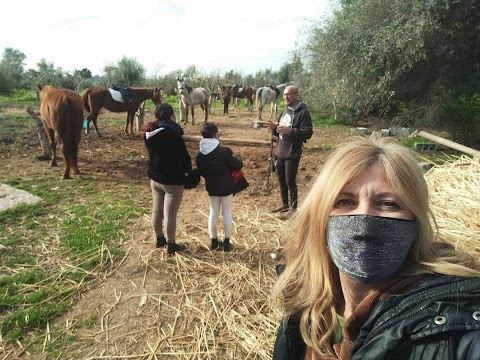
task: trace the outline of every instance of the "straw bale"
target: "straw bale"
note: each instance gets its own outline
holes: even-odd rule
[[[452,159],[442,165],[433,167],[425,176],[429,186],[431,207],[436,220],[441,238],[452,243],[457,247],[465,250],[471,253],[480,253],[480,159],[475,157],[461,156],[462,157]]]

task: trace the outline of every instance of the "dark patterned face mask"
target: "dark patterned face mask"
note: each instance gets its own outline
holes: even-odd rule
[[[357,282],[365,284],[370,284],[384,280],[395,274],[405,262],[409,251],[417,236],[417,225],[415,221],[365,215],[341,215],[339,216],[330,216],[327,228],[328,249],[334,263],[345,275]]]

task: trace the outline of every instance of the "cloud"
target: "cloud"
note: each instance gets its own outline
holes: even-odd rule
[[[89,0],[73,3],[56,0],[45,2],[30,1],[22,2],[8,2],[9,16],[5,15],[0,25],[0,33],[9,35],[0,37],[0,50],[10,47],[23,52],[27,57],[27,68],[35,68],[39,60],[44,58],[67,71],[86,68],[99,75],[106,64],[114,64],[124,56],[135,59],[151,73],[161,66],[161,73],[185,68],[191,64],[202,70],[236,70],[251,73],[268,68],[276,70],[288,59],[289,52],[294,49],[299,30],[311,20],[321,19],[329,10],[328,0],[313,1],[309,0],[298,0],[294,2],[247,0],[237,2],[185,0],[180,1],[122,0],[113,1]]]

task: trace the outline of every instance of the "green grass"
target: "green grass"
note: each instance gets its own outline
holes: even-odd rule
[[[401,143],[405,146],[414,149],[416,143],[430,143],[431,141],[425,138],[416,136],[418,137],[408,137],[401,140]]]
[[[37,99],[36,100],[36,95],[35,91],[31,90],[23,89],[16,89],[8,96],[0,96],[0,103],[6,103],[4,104],[13,103],[35,103]]]
[[[116,259],[125,254],[118,246],[125,238],[132,219],[136,219],[147,210],[141,205],[134,202],[121,183],[112,188],[111,183],[96,182],[94,185],[91,180],[79,177],[71,181],[59,183],[56,179],[38,177],[30,180],[9,180],[8,184],[41,197],[43,201],[34,205],[23,205],[0,212],[0,245],[3,250],[0,259],[0,267],[10,270],[1,274],[0,281],[0,333],[6,339],[21,339],[31,331],[45,328],[47,323],[55,317],[64,313],[71,305],[81,283],[89,279],[91,270],[111,266]]]
[[[320,114],[312,114],[312,123],[314,127],[325,126],[331,126],[338,125],[335,120],[328,117],[324,116]]]

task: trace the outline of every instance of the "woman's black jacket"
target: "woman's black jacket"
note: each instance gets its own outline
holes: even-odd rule
[[[422,280],[420,285],[404,294],[390,296],[376,306],[363,326],[355,343],[351,360],[392,360],[396,359],[409,360],[417,359],[428,360],[480,360],[480,279],[443,276],[430,276]],[[301,359],[306,348],[299,333],[298,317],[293,317],[280,327],[274,349],[273,359],[289,359],[294,360]]]
[[[185,181],[186,175],[192,171],[191,159],[182,136],[180,132],[174,130],[169,128],[159,128],[146,134],[145,139],[145,145],[149,153],[148,172],[148,176],[153,180],[160,183],[168,185],[184,185]]]

